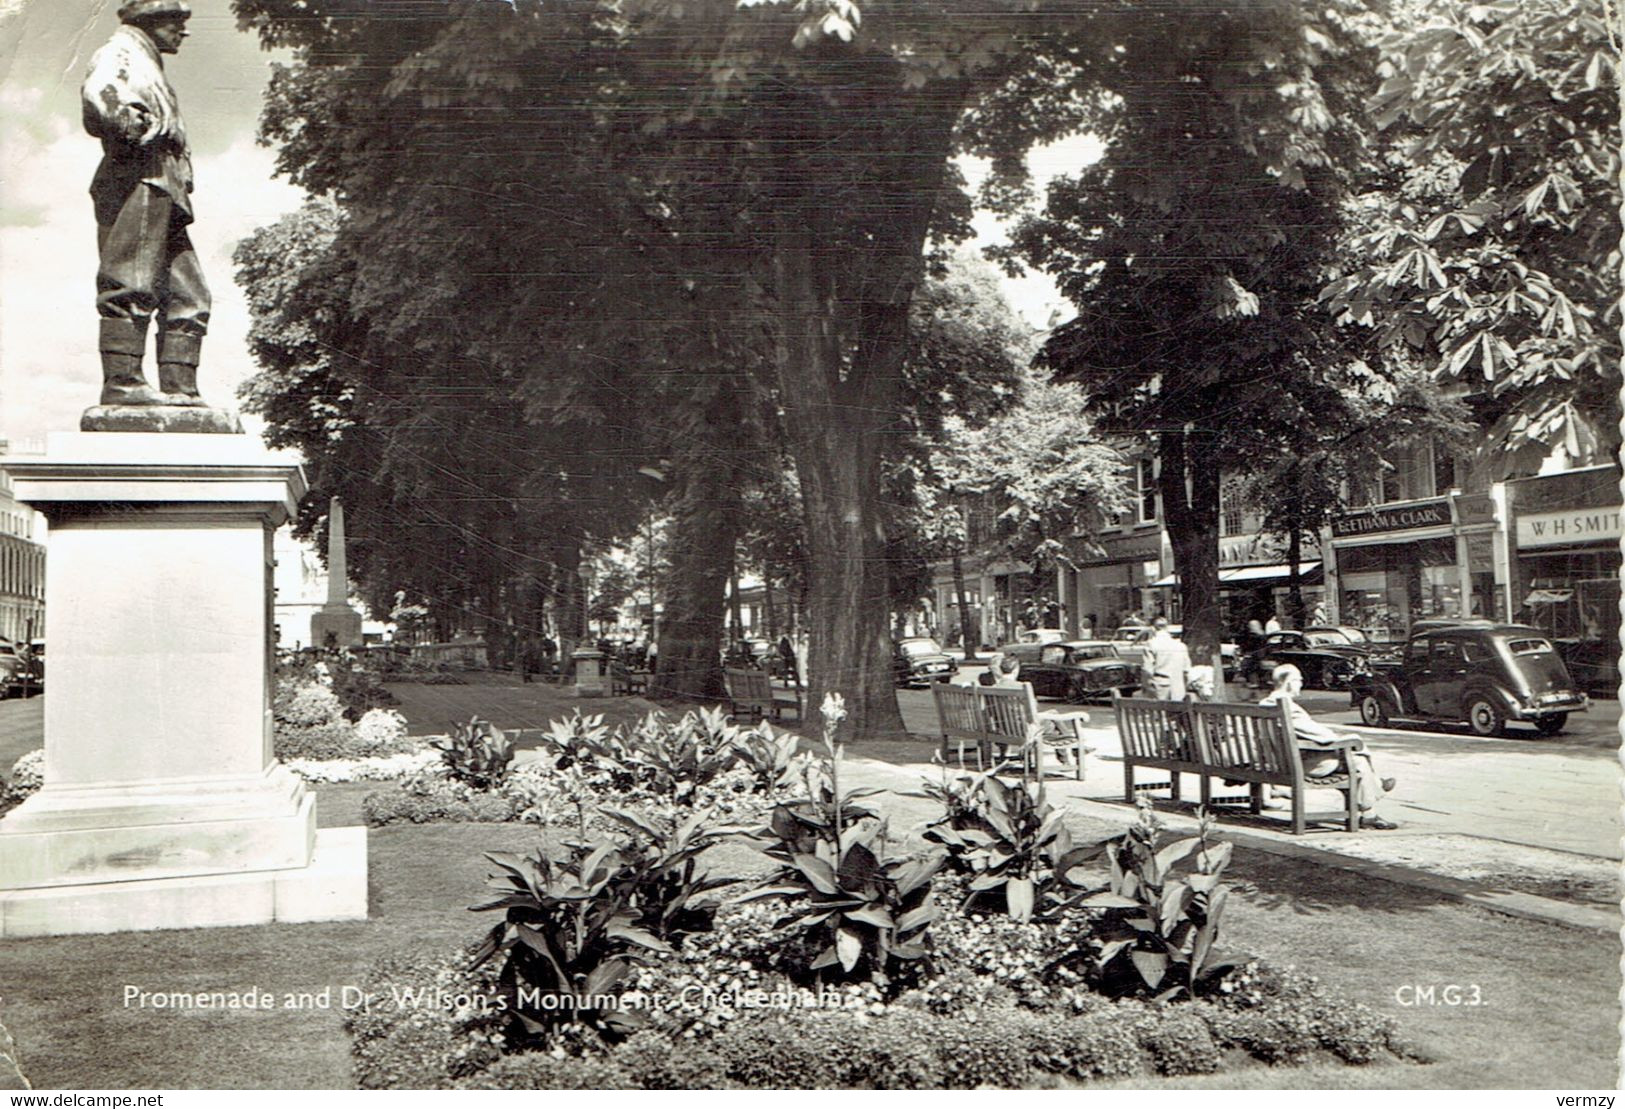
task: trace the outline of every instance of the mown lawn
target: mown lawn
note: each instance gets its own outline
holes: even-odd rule
[[[540,836],[536,828],[510,825],[429,825],[374,829],[370,841],[372,918],[365,922],[16,940],[0,945],[0,1016],[16,1038],[21,1066],[36,1086],[48,1088],[342,1088],[351,1085],[349,1045],[336,1004],[368,963],[389,950],[462,944],[482,929],[485,919],[465,911],[483,891],[485,850],[527,850]],[[1244,850],[1231,868],[1237,884],[1226,945],[1308,970],[1397,1020],[1432,1063],[1391,1063],[1370,1067],[1249,1068],[1214,1076],[1168,1080],[1169,1087],[1546,1087],[1611,1088],[1617,1079],[1619,951],[1613,938],[1502,917],[1404,887]],[[143,1011],[124,1004],[126,985],[154,992],[264,989],[276,995],[332,989],[335,1009],[251,1011]],[[1399,986],[1478,985],[1482,1006],[1402,1008],[1394,996]],[[354,823],[367,785],[342,785],[319,790],[323,825]],[[750,851],[730,845],[712,863],[725,872],[744,873],[761,865]],[[922,802],[898,799],[894,805],[899,831],[921,813]],[[1105,831],[1079,822],[1078,832]]]

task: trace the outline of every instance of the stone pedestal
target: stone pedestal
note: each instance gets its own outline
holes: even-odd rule
[[[606,696],[608,692],[604,670],[604,655],[595,648],[582,648],[574,651],[571,657],[574,664],[574,692],[579,697],[597,697]]]
[[[46,600],[52,681],[45,700],[45,787],[0,821],[0,937],[309,920],[358,919],[366,917],[365,829],[315,830],[315,797],[271,756],[272,655],[271,538],[305,491],[298,464],[273,455],[247,436],[212,434],[79,433],[51,435],[44,458],[7,461],[18,499],[41,510],[49,519]]]
[[[310,641],[312,646],[318,648],[356,648],[363,645],[362,617],[360,613],[346,605],[337,606],[325,605],[311,615]]]

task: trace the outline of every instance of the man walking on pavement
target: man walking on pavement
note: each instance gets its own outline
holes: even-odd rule
[[[1169,633],[1167,618],[1158,615],[1153,622],[1153,633],[1144,645],[1144,660],[1142,665],[1144,685],[1157,700],[1185,700],[1188,677],[1192,667],[1190,655],[1184,644]]]
[[[121,25],[92,57],[81,95],[85,130],[102,141],[103,157],[91,185],[100,257],[97,281],[103,385],[101,405],[203,405],[195,379],[202,339],[209,319],[210,297],[186,227],[193,219],[190,196],[193,184],[189,150],[176,96],[164,72],[161,54],[177,54],[191,11],[183,0],[128,0],[117,10]],[[160,323],[157,339],[158,390],[148,384],[141,367],[147,329],[155,316]]]

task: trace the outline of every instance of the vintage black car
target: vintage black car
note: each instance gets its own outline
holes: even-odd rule
[[[1058,643],[1010,645],[1000,650],[1021,662],[1019,679],[1032,684],[1036,696],[1062,699],[1072,703],[1109,698],[1113,690],[1129,696],[1140,686],[1141,654],[1139,649],[1104,640],[1079,640]]]
[[[0,697],[25,696],[41,691],[43,678],[42,665],[36,666],[26,645],[0,640]]]
[[[1508,721],[1528,722],[1544,737],[1560,733],[1570,713],[1587,709],[1588,699],[1577,687],[1552,643],[1534,627],[1474,622],[1424,631],[1411,636],[1397,661],[1377,660],[1351,685],[1351,702],[1368,726],[1385,726],[1392,721],[1467,723],[1478,736],[1503,735]]]
[[[958,669],[958,662],[943,651],[939,643],[932,637],[909,637],[894,641],[893,659],[894,679],[899,686],[912,687],[951,679]]]
[[[1365,642],[1357,642],[1345,631],[1336,627],[1312,627],[1301,631],[1287,630],[1268,633],[1260,645],[1243,659],[1239,672],[1249,685],[1269,684],[1271,670],[1282,664],[1296,665],[1303,676],[1305,689],[1347,689],[1356,675],[1367,669],[1371,649]]]

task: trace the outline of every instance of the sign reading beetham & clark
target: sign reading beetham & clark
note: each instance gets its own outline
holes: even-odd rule
[[[1444,526],[1449,526],[1453,523],[1449,498],[1386,507],[1380,506],[1344,513],[1332,521],[1332,533],[1334,537],[1342,537]]]

